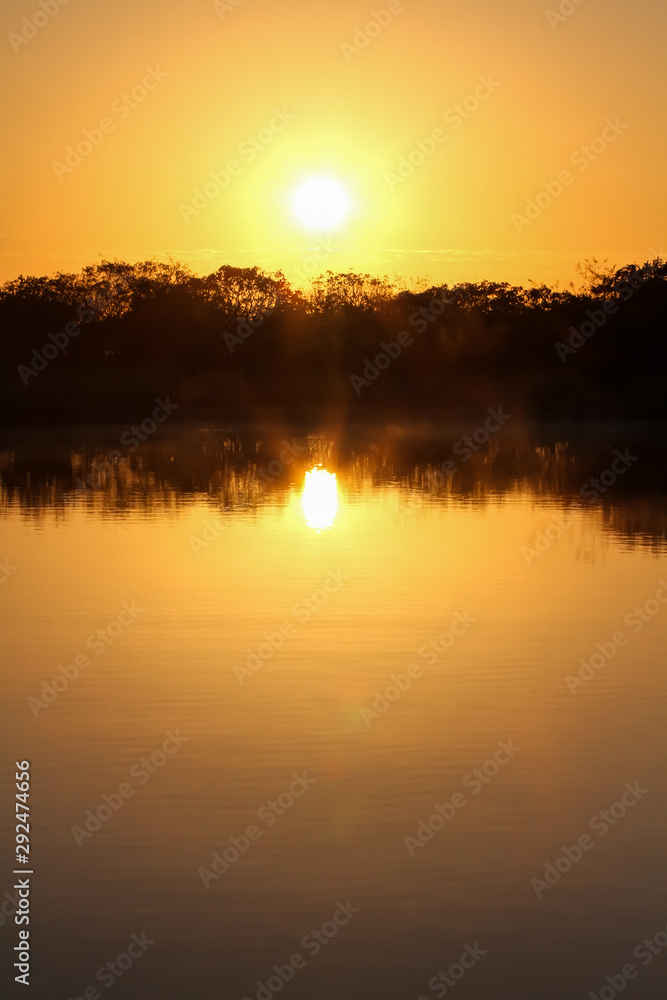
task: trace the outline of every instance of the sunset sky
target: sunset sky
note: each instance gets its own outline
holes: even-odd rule
[[[665,253],[665,47],[667,8],[656,0],[560,2],[566,16],[544,0],[469,0],[463,5],[434,0],[316,3],[311,0],[204,2],[104,0],[6,0],[2,7],[3,179],[0,219],[0,279],[78,269],[103,258],[134,260],[171,255],[203,273],[227,263],[283,271],[297,283],[329,269],[452,280],[568,281],[577,262],[594,254],[616,265]],[[330,229],[315,230],[296,215],[292,203],[296,189],[313,176],[334,179],[349,200],[349,214]],[[540,195],[530,220],[525,202]]]

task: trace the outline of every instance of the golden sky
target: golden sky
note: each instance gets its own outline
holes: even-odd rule
[[[3,177],[0,223],[0,278],[75,270],[106,257],[134,260],[173,255],[201,273],[228,263],[284,271],[298,283],[329,269],[428,277],[434,281],[493,280],[563,282],[572,278],[574,263],[594,254],[616,265],[665,253],[665,52],[667,8],[656,0],[558,0],[470,0],[458,4],[435,0],[307,2],[303,0],[138,0],[6,0],[2,7]],[[350,214],[330,230],[312,230],[295,216],[291,200],[300,183],[321,175],[336,180],[350,199]]]

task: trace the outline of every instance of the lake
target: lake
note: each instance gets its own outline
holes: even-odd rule
[[[317,433],[286,427],[168,427],[136,443],[123,427],[4,432],[0,456],[2,525],[0,603],[3,631],[3,788],[11,808],[14,762],[30,761],[33,995],[54,1000],[98,995],[160,1000],[433,998],[452,994],[462,1000],[610,1000],[627,983],[627,997],[659,998],[667,969],[665,749],[665,653],[667,634],[667,478],[661,427],[521,427],[482,415],[478,425],[331,428]],[[0,945],[7,958],[16,942],[10,858],[5,865]],[[2,836],[13,840],[13,818],[5,814]]]

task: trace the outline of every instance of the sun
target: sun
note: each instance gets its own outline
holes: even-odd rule
[[[330,229],[343,222],[349,213],[350,201],[348,193],[338,181],[328,177],[321,176],[308,179],[297,188],[293,198],[293,210],[298,219],[308,228],[323,230]]]

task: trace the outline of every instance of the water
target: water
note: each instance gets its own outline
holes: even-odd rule
[[[334,431],[308,436],[290,431],[176,429],[109,460],[122,430],[20,434],[3,441],[0,558],[9,558],[0,593],[4,660],[3,795],[12,805],[14,761],[31,761],[33,996],[64,999],[113,988],[115,997],[173,1000],[280,996],[313,1000],[428,997],[577,999],[599,994],[628,962],[638,970],[625,995],[660,998],[667,954],[634,948],[665,931],[664,654],[667,631],[667,523],[660,433],[610,426],[587,432],[506,428],[447,476],[437,473],[466,428]],[[579,492],[628,448],[633,460],[595,504]],[[145,942],[121,977],[104,967],[127,951],[133,934]],[[6,908],[0,934],[7,969],[17,932]],[[12,887],[12,857],[5,854],[4,891]],[[14,838],[5,814],[3,843]]]

